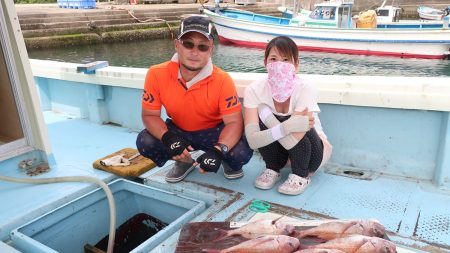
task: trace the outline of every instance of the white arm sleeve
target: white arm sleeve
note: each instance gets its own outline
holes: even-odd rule
[[[281,124],[279,124],[273,127],[266,130],[261,131],[259,125],[256,123],[250,123],[245,126],[245,131],[246,137],[250,147],[253,149],[256,149],[261,147],[266,146],[284,137],[285,135],[282,128]]]
[[[281,124],[273,114],[269,107],[265,105],[260,105],[259,104],[258,109],[259,116],[263,123],[269,128]],[[288,134],[288,135],[278,140],[281,145],[286,149],[289,150],[293,148],[299,141],[292,134]]]

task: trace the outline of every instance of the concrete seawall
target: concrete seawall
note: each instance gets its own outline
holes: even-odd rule
[[[28,50],[69,46],[127,41],[134,41],[158,38],[171,38],[178,30],[180,21],[184,15],[199,14],[200,4],[158,4],[120,5],[108,3],[98,3],[95,9],[82,9],[58,8],[57,4],[27,5],[16,5],[18,15],[26,45]],[[253,5],[245,5],[227,4],[229,7],[241,9],[269,15],[281,16],[281,13],[277,11],[278,4],[270,3],[258,3]]]

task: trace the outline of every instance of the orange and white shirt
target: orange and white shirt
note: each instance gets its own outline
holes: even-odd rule
[[[241,104],[236,91],[234,83],[229,74],[214,65],[209,61],[208,65],[195,77],[190,82],[186,83],[179,77],[179,67],[177,55],[175,54],[171,61],[165,62],[151,67],[147,73],[144,86],[144,93],[142,99],[142,107],[149,110],[159,110],[163,107],[176,126],[186,131],[196,131],[214,127],[221,123],[223,116],[242,111]]]

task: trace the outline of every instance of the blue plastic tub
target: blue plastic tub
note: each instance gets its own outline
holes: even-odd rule
[[[107,199],[102,189],[98,189],[72,201],[63,206],[36,219],[12,231],[11,238],[14,247],[25,253],[55,252],[84,253],[84,244],[94,245],[109,233],[109,212]],[[109,184],[115,200],[117,215],[116,227],[123,223],[138,213],[146,213],[164,222],[167,226],[135,248],[130,252],[148,252],[178,230],[183,225],[198,215],[206,208],[203,201],[196,200],[151,187],[120,179]]]
[[[67,0],[57,0],[58,7],[61,8],[69,8],[69,1]]]
[[[95,8],[96,6],[96,1],[94,0],[57,0],[58,6],[61,8],[67,8],[84,9],[88,9]]]

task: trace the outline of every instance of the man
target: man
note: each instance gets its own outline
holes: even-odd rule
[[[166,182],[178,182],[182,180],[199,164],[199,173],[212,172],[217,172],[222,163],[224,170],[224,176],[229,179],[235,179],[243,176],[242,166],[249,161],[253,153],[243,135],[243,121],[240,104],[233,81],[227,73],[212,64],[211,57],[214,45],[211,33],[212,25],[207,18],[199,16],[191,16],[181,23],[179,36],[174,42],[176,52],[170,61],[151,67],[147,73],[142,101],[142,118],[145,128],[138,136],[136,143],[139,151],[142,155],[153,160],[158,166],[162,166],[171,158],[176,161],[173,167],[166,175]],[[203,150],[204,152],[195,162],[188,151]],[[161,105],[165,108],[168,118],[164,123],[161,117]]]

